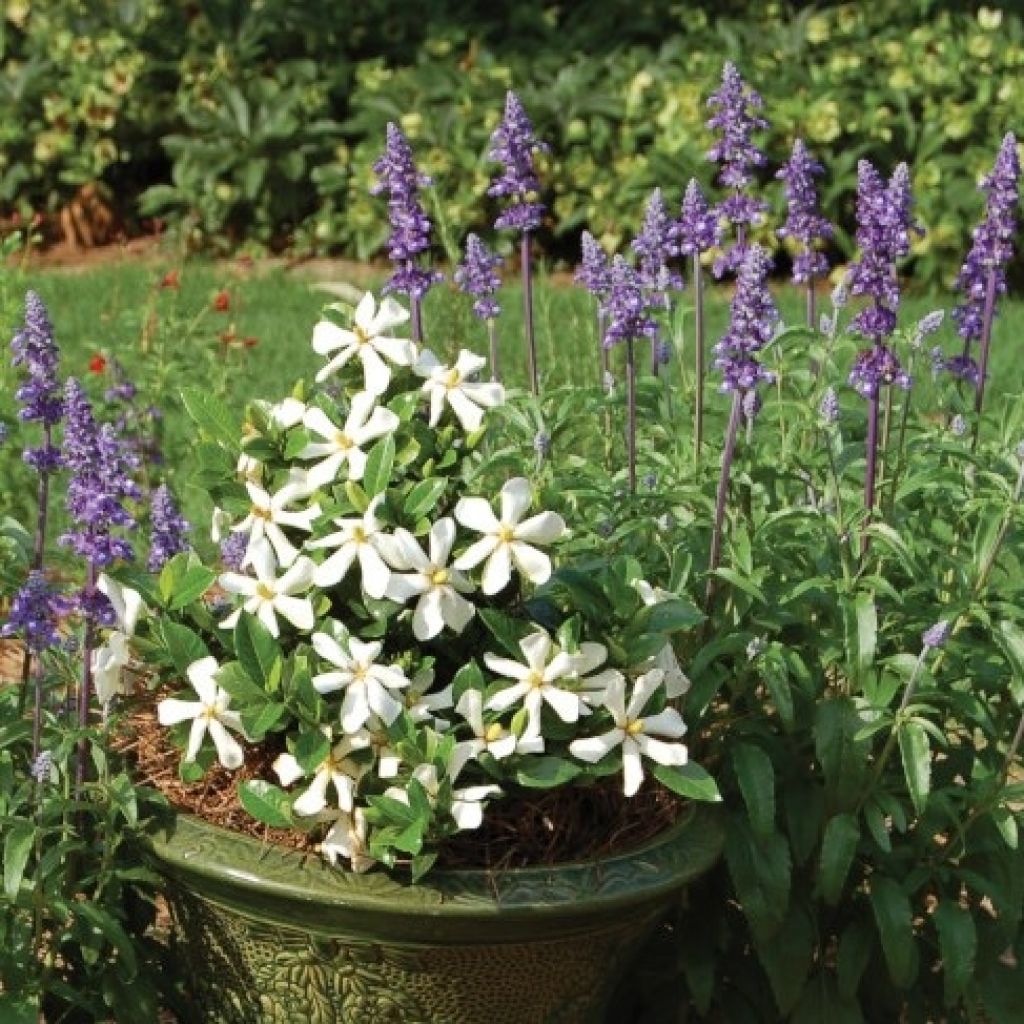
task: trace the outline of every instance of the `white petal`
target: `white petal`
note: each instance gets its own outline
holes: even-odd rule
[[[281,528],[276,522],[266,522],[265,527],[266,535],[282,567],[290,566],[295,560],[298,555],[298,550],[291,542]]]
[[[472,687],[464,691],[456,705],[455,709],[469,724],[475,736],[480,736],[484,733],[483,716],[483,694],[478,690]]]
[[[318,693],[325,695],[346,687],[352,682],[353,674],[347,671],[321,673],[312,677],[312,685]]]
[[[483,818],[483,808],[481,803],[475,802],[466,802],[454,799],[451,806],[452,817],[459,829],[464,830],[476,829],[481,825]]]
[[[638,677],[636,681],[625,714],[630,719],[635,719],[641,717],[641,712],[651,697],[662,684],[664,676],[660,669],[654,669]]]
[[[655,715],[649,716],[643,719],[645,734],[673,739],[678,739],[686,733],[686,726],[679,712],[674,708],[669,707]]]
[[[347,450],[348,478],[354,481],[358,481],[363,478],[367,461],[367,456],[362,450],[356,447],[353,447]]]
[[[635,744],[631,743],[623,743],[623,754],[624,792],[627,797],[632,797],[639,789],[642,783],[644,775],[640,754]]]
[[[312,348],[318,355],[326,355],[330,353],[356,344],[356,338],[352,331],[340,327],[329,320],[323,319],[315,325],[312,338]]]
[[[344,697],[340,715],[342,728],[348,733],[356,732],[370,718],[370,710],[364,685],[352,685],[347,689]]]
[[[470,378],[480,370],[486,366],[486,359],[466,349],[462,349],[459,353],[454,367],[462,379]]]
[[[388,360],[396,365],[407,366],[412,364],[416,356],[415,347],[410,340],[378,335],[371,342],[373,348],[380,353]]]
[[[622,743],[625,734],[619,729],[615,729],[598,736],[583,738],[572,741],[569,746],[569,751],[574,756],[589,763],[594,763],[605,757],[609,752]]]
[[[293,803],[293,809],[296,814],[303,816],[311,816],[324,810],[327,805],[326,794],[330,779],[326,771],[318,770],[308,789]]]
[[[393,296],[389,295],[384,297],[376,312],[367,326],[367,334],[377,335],[406,322],[410,319],[410,314]]]
[[[196,717],[202,713],[204,705],[200,702],[186,701],[175,698],[167,698],[160,701],[157,707],[157,716],[159,724],[166,727],[172,726]]]
[[[102,572],[97,581],[97,587],[110,601],[114,609],[120,629],[125,633],[130,635],[134,633],[139,615],[144,605],[141,595],[131,588],[120,584]]]
[[[380,685],[368,687],[368,702],[371,709],[387,725],[391,725],[401,712],[403,705],[393,697]]]
[[[255,615],[273,637],[278,638],[280,634],[280,630],[275,613],[274,605],[277,599],[273,602],[267,601],[260,601],[255,610]],[[252,610],[247,607],[251,614]]]
[[[218,689],[215,678],[220,666],[215,657],[209,656],[191,663],[187,668],[186,673],[190,683],[203,702],[212,704],[217,700]]]
[[[323,588],[332,587],[344,579],[356,557],[357,545],[353,542],[348,542],[339,547],[337,551],[322,563],[315,571],[313,580],[316,586]]]
[[[225,728],[221,721],[214,719],[210,719],[208,725],[209,733],[215,745],[220,763],[224,767],[230,770],[238,769],[244,762],[244,753],[239,743]]]
[[[501,490],[501,523],[510,526],[517,524],[532,502],[532,491],[529,481],[521,476],[507,481]]]
[[[391,371],[387,364],[370,345],[362,345],[359,350],[359,355],[364,369],[364,383],[366,390],[375,395],[382,395],[387,391],[391,378]]]
[[[501,675],[518,680],[525,680],[531,670],[521,663],[486,652],[483,657],[486,666],[492,671]]]
[[[441,597],[438,589],[433,589],[422,595],[418,602],[413,617],[413,630],[415,638],[421,642],[431,639],[439,634],[443,629],[445,623],[441,608]]]
[[[403,605],[413,598],[427,591],[427,585],[420,574],[406,574],[390,573],[387,588],[384,596],[391,600]]]
[[[573,668],[581,676],[586,675],[603,663],[607,657],[607,650],[605,646],[599,643],[586,641],[580,644],[579,649],[573,656]]]
[[[380,538],[382,548],[381,553],[385,559],[394,569],[402,571],[423,570],[429,568],[430,562],[417,541],[409,531],[399,527],[393,535]]]
[[[503,404],[505,397],[504,387],[497,383],[483,382],[473,383],[466,383],[462,384],[462,390],[473,403],[489,408]]]
[[[683,743],[666,743],[641,733],[636,736],[635,741],[638,747],[645,756],[663,765],[674,766],[681,766],[686,764],[688,759],[688,749]]]
[[[515,539],[537,544],[547,544],[556,541],[565,533],[566,527],[564,519],[556,513],[547,511],[533,516],[516,526],[515,531]]]
[[[490,505],[483,497],[468,497],[460,499],[456,506],[454,513],[455,518],[461,525],[481,533],[490,534],[495,534],[499,531],[501,526]],[[462,568],[472,566],[458,566]]]
[[[420,352],[413,366],[413,370],[416,375],[423,377],[430,377],[437,369],[442,367],[440,360],[433,351],[424,348]]]
[[[547,581],[551,577],[552,567],[550,558],[538,549],[518,541],[514,541],[506,546],[516,567],[524,577],[533,583],[539,585]]]
[[[339,429],[321,408],[314,406],[308,409],[303,420],[305,427],[310,431],[322,437],[328,442],[333,443]]]
[[[200,750],[207,731],[207,727],[210,721],[204,716],[194,718],[191,726],[188,744],[183,760],[184,762],[189,763],[194,762]]]
[[[386,592],[391,573],[389,569],[376,550],[371,544],[365,543],[358,546],[358,555],[361,572],[361,579],[363,588],[370,597],[380,600]]]
[[[441,613],[445,624],[457,634],[461,633],[475,614],[475,607],[451,587],[447,586],[439,589]]]
[[[562,721],[569,723],[576,722],[579,717],[581,700],[577,694],[554,687],[548,686],[542,690],[545,701],[551,706]]]
[[[481,579],[481,589],[484,594],[490,596],[498,593],[508,585],[511,579],[511,562],[510,545],[502,543],[497,546],[485,563]],[[463,568],[457,563],[458,568]]]
[[[471,570],[491,555],[499,545],[498,537],[492,533],[484,536],[473,544],[452,563],[454,568],[458,570]]]
[[[552,647],[552,642],[549,636],[542,630],[537,630],[520,641],[520,647],[530,667],[534,670],[539,672],[545,667]]]
[[[434,565],[440,567],[446,565],[455,539],[456,529],[454,520],[450,517],[445,517],[432,524],[429,535],[429,548],[430,562]]]
[[[443,385],[432,382],[426,382],[421,389],[429,395],[430,405],[428,424],[432,428],[437,426],[444,411],[447,390]]]
[[[328,634],[321,632],[312,634],[311,641],[315,651],[323,659],[340,668],[350,668],[351,660],[336,640]]]
[[[276,579],[277,563],[273,549],[268,541],[262,537],[257,538],[255,529],[246,554],[247,562],[251,565],[258,579],[262,582],[271,582]],[[264,524],[264,520],[258,520],[258,524]]]
[[[279,595],[274,602],[276,610],[299,630],[304,631],[312,630],[316,624],[316,618],[312,603],[309,599],[302,599],[285,595]]]
[[[614,721],[621,726],[625,724],[625,691],[626,679],[619,674],[609,682],[605,701],[605,705],[611,713]]]
[[[277,582],[276,588],[280,593],[293,594],[304,592],[312,586],[317,567],[310,558],[303,556],[296,561],[287,572],[283,574]]]
[[[272,766],[282,786],[289,786],[305,774],[295,757],[289,753],[282,753],[273,762]]]
[[[486,703],[487,709],[502,712],[513,706],[531,691],[531,685],[523,682],[498,691],[489,698]]]
[[[456,388],[447,391],[447,399],[462,428],[468,433],[478,430],[483,420],[483,410],[469,399],[461,389]]]

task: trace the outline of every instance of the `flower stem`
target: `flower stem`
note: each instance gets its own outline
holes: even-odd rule
[[[531,252],[531,233],[527,230],[522,233],[521,246],[521,265],[523,285],[524,309],[524,321],[528,360],[528,368],[531,391],[534,396],[539,395],[539,384],[536,347],[533,317],[533,298]]]
[[[807,325],[811,330],[815,330],[816,320],[816,302],[814,277],[810,276],[806,284],[806,309]]]
[[[422,317],[422,301],[420,297],[414,294],[410,294],[411,315],[411,326],[412,340],[417,343],[421,343],[423,338]]]
[[[996,278],[994,270],[990,270],[987,279],[980,348],[979,374],[976,393],[974,433],[972,450],[976,449],[980,433],[980,426],[984,397],[996,295]]]
[[[866,515],[864,524],[865,532],[862,536],[861,547],[861,556],[866,555],[869,547],[870,539],[866,532],[866,528],[870,524],[874,508],[877,464],[878,429],[879,425],[879,403],[877,392],[869,399],[868,430],[866,445],[867,467],[866,465],[864,500]]]
[[[610,370],[610,361],[609,350],[604,346],[605,324],[605,316],[603,308],[599,302],[597,313],[597,337],[600,354],[600,370],[601,374],[600,387],[604,390],[606,378]]]
[[[704,297],[703,278],[699,254],[693,254],[693,272],[695,315],[695,392],[694,415],[694,448],[695,470],[699,469],[703,436],[704,362],[705,327],[704,320]]]
[[[720,564],[725,508],[732,462],[734,458],[741,413],[742,395],[739,390],[733,393],[733,400],[726,432],[725,445],[723,451],[721,468],[716,497],[715,515],[709,559],[709,573],[706,592],[706,603],[709,609],[713,596],[715,578],[713,574]]]
[[[637,488],[636,457],[636,435],[637,423],[636,400],[636,374],[634,340],[628,337],[626,350],[627,388],[627,448],[629,483],[630,493],[635,495]]]
[[[489,318],[487,321],[489,348],[491,369],[491,380],[494,382],[500,382],[499,356],[498,348],[497,329],[495,318]]]

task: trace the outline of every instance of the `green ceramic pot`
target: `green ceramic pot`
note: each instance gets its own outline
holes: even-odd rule
[[[709,868],[719,856],[723,839],[719,818],[712,808],[693,807],[670,829],[642,848],[607,859],[503,872],[437,870],[414,887],[377,870],[361,875],[326,865],[318,858],[263,844],[185,815],[152,842],[157,866],[166,877],[178,948],[194,1010],[188,1024],[587,1024],[602,1021],[609,996],[650,933],[687,884]]]

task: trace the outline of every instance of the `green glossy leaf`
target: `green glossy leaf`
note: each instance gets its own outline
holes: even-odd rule
[[[826,788],[842,811],[856,803],[860,790],[860,782],[866,769],[865,744],[855,738],[863,723],[853,702],[847,697],[837,697],[824,700],[817,707],[814,733],[816,753],[825,776]]]
[[[754,934],[756,941],[761,942],[771,937],[786,917],[790,900],[792,867],[788,845],[784,837],[776,833],[764,839],[757,839],[742,815],[733,814],[728,821],[725,848],[725,858],[738,900]]]
[[[702,767],[691,762],[681,766],[672,766],[652,763],[648,765],[652,775],[667,788],[682,797],[705,802],[720,802],[722,798],[714,778]]]
[[[893,878],[877,873],[870,879],[870,900],[886,963],[891,978],[896,987],[907,988],[912,984],[916,975],[916,965],[911,906],[908,898],[902,887]]]
[[[978,943],[977,931],[970,911],[959,906],[953,901],[946,899],[940,902],[931,917],[939,936],[939,950],[942,958],[944,990],[947,1005],[952,1005],[956,998],[964,994],[973,976]]]
[[[802,907],[793,906],[780,926],[771,936],[756,944],[757,955],[771,986],[780,1020],[789,1014],[801,997],[806,979],[811,966],[815,943],[814,931],[807,913]]]
[[[209,652],[201,638],[192,629],[164,618],[159,627],[164,642],[176,670],[183,679],[189,666],[196,661],[209,656]]]
[[[362,485],[368,497],[372,498],[384,491],[388,485],[390,481],[395,459],[395,442],[392,434],[387,434],[377,442],[369,452],[362,480]]]
[[[930,788],[931,768],[931,752],[928,737],[924,729],[916,721],[907,721],[899,728],[898,737],[899,746],[909,793],[915,810],[918,815],[922,814],[927,803]]]
[[[827,823],[822,841],[818,878],[821,895],[827,905],[834,906],[839,902],[860,838],[860,830],[854,817],[850,814],[844,813],[832,816]]]
[[[1008,620],[1000,620],[993,631],[993,637],[1003,653],[1012,671],[1012,675],[1010,684],[1013,695],[1018,704],[1024,704],[1024,630],[1015,622]]]
[[[217,684],[231,696],[231,710],[250,709],[256,707],[261,707],[267,703],[268,697],[264,688],[254,681],[240,662],[234,661],[223,664],[217,674]]]
[[[516,779],[519,784],[528,788],[546,789],[564,785],[580,775],[583,769],[577,764],[552,755],[543,755],[526,759],[523,765],[516,773]]]
[[[775,780],[774,769],[770,758],[762,748],[751,743],[740,743],[733,747],[730,753],[740,790],[746,805],[751,826],[756,834],[763,837],[773,833],[775,825]]]
[[[257,779],[244,781],[238,785],[238,792],[240,801],[245,810],[255,818],[263,823],[276,828],[288,828],[292,826],[291,799],[285,791],[264,780]]]
[[[858,917],[846,927],[840,937],[836,960],[836,976],[839,995],[846,1000],[854,999],[874,950],[874,932],[869,921]]]
[[[280,646],[277,641],[265,626],[249,613],[243,612],[239,618],[234,630],[234,639],[236,654],[240,663],[251,679],[265,688],[270,689],[276,663],[282,658]]]
[[[3,882],[5,895],[12,900],[17,896],[33,846],[35,835],[35,829],[31,822],[18,821],[8,829],[4,838],[3,855]]]
[[[167,601],[167,607],[172,611],[181,609],[203,596],[217,578],[217,573],[200,565],[193,565],[187,569],[183,575],[175,581],[173,589]]]
[[[873,594],[865,592],[859,592],[856,597],[854,606],[856,616],[857,630],[855,660],[856,676],[859,680],[863,680],[874,664],[877,639],[877,616]]]
[[[419,519],[432,511],[447,487],[448,482],[446,478],[440,477],[427,479],[419,482],[411,489],[403,504],[403,513],[413,519]]]

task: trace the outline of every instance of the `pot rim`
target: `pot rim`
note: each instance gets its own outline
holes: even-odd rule
[[[212,896],[247,893],[256,901],[268,900],[322,905],[325,911],[371,911],[402,916],[427,915],[451,918],[503,915],[525,916],[604,913],[616,907],[659,901],[709,869],[719,857],[724,841],[724,826],[717,806],[687,804],[676,823],[642,846],[608,857],[555,865],[508,869],[436,869],[415,885],[379,869],[361,874],[329,865],[318,856],[261,841],[223,828],[189,814],[178,813],[172,823],[149,836],[150,849],[161,871],[173,879],[188,883]]]

